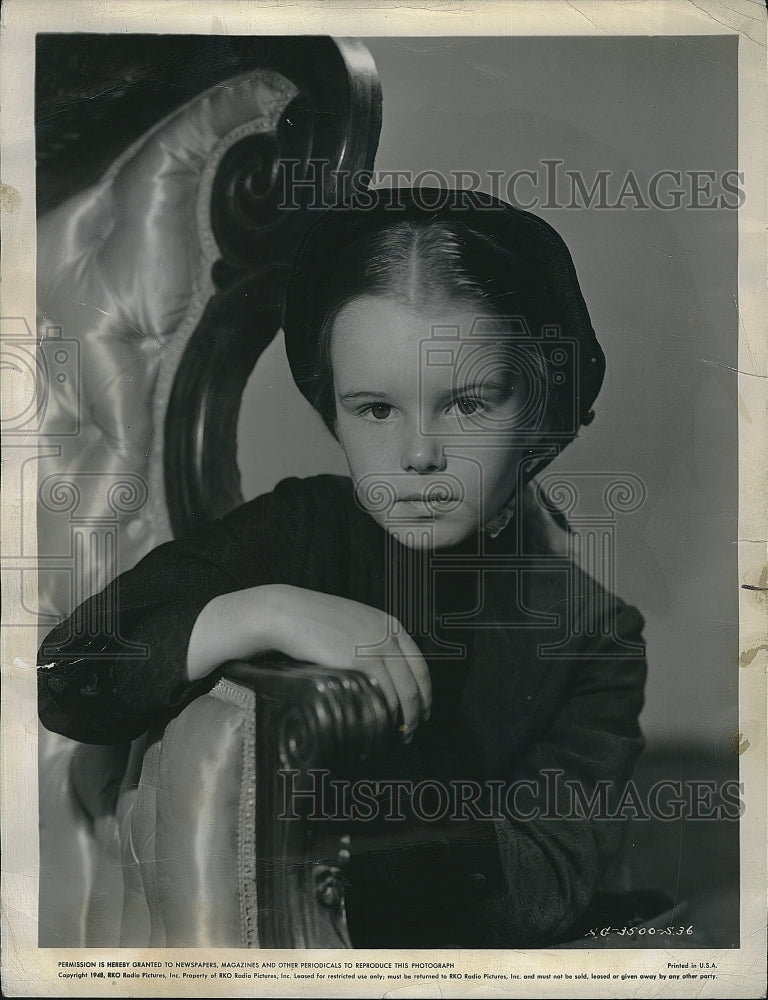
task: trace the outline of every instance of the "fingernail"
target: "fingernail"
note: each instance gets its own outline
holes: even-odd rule
[[[412,731],[411,733],[403,734],[403,742],[406,744],[410,744],[413,740],[414,735]]]
[[[429,721],[431,717],[431,708],[432,707],[428,708],[424,711],[423,716],[424,721]]]

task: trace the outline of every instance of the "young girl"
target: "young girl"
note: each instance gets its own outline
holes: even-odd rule
[[[645,675],[640,616],[572,565],[565,546],[553,547],[546,520],[531,498],[531,481],[589,421],[605,367],[567,248],[544,221],[479,193],[396,189],[372,192],[325,213],[311,228],[298,252],[284,314],[286,346],[294,379],[344,448],[351,476],[287,480],[219,521],[160,547],[54,629],[41,650],[40,713],[46,727],[83,742],[112,743],[131,741],[159,716],[171,716],[215,681],[215,671],[226,661],[277,651],[295,660],[366,672],[379,684],[391,711],[393,747],[374,777],[404,782],[403,818],[370,823],[356,838],[347,912],[355,945],[526,947],[562,942],[575,933],[620,845],[624,819],[612,811],[643,744],[638,725]],[[412,793],[424,781],[439,800],[460,781],[462,801],[432,824]],[[112,609],[117,611],[118,630],[100,628]]]

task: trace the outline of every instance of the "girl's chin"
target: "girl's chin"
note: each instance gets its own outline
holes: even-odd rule
[[[425,550],[440,549],[457,545],[466,540],[477,528],[474,524],[450,522],[448,518],[439,518],[433,521],[425,520],[423,524],[416,524],[400,525],[389,523],[384,526],[388,533],[398,542],[405,547],[416,550]]]

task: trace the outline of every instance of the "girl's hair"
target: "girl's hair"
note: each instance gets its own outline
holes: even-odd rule
[[[390,223],[350,243],[338,259],[330,282],[323,291],[323,321],[318,335],[313,376],[312,402],[334,434],[336,418],[331,357],[332,330],[336,317],[346,304],[363,296],[383,296],[424,312],[434,306],[444,312],[447,303],[475,308],[479,317],[508,321],[517,332],[516,345],[526,348],[529,391],[541,402],[538,428],[549,422],[550,387],[546,359],[539,342],[542,327],[561,326],[560,311],[539,269],[507,247],[459,222],[410,220]],[[530,335],[519,336],[522,328]]]

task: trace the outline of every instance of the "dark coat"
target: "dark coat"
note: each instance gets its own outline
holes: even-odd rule
[[[114,743],[131,741],[161,714],[172,715],[212,683],[212,678],[191,687],[183,679],[188,639],[199,612],[214,596],[264,583],[285,583],[351,598],[389,611],[402,621],[424,653],[433,678],[434,709],[431,721],[420,726],[412,745],[394,747],[380,774],[446,781],[456,778],[478,781],[485,805],[490,779],[518,788],[518,782],[535,782],[542,793],[521,784],[517,812],[495,820],[450,821],[431,825],[411,817],[389,846],[360,859],[362,896],[351,893],[350,919],[360,924],[359,940],[386,946],[455,943],[519,948],[562,940],[585,911],[604,872],[620,849],[624,820],[579,814],[565,780],[576,784],[583,802],[602,788],[609,804],[616,804],[643,744],[638,724],[646,672],[640,612],[618,600],[561,555],[554,554],[515,518],[478,558],[475,539],[434,556],[434,607],[420,621],[407,590],[393,593],[392,578],[423,580],[424,561],[433,557],[402,548],[355,505],[349,480],[321,475],[307,480],[293,479],[185,538],[162,545],[52,631],[40,650],[39,711],[47,728],[84,742]],[[463,656],[445,659],[445,643],[467,648]],[[439,617],[452,612],[470,615],[470,622],[451,623]],[[396,908],[390,913],[383,901],[389,892]],[[561,799],[545,798],[557,785]],[[375,825],[365,831],[377,843]]]

